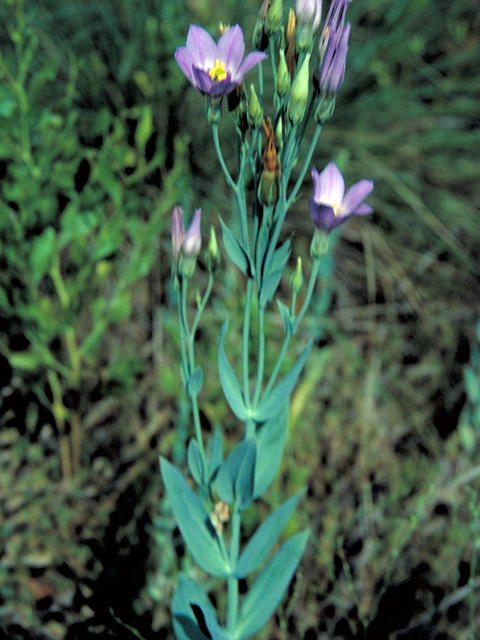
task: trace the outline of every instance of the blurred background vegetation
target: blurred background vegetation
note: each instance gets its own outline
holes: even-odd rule
[[[219,21],[242,24],[248,45],[259,3],[209,0],[99,0],[79,3],[72,0],[5,0],[0,6],[0,629],[6,639],[135,638],[123,624],[134,626],[145,638],[172,638],[168,605],[180,567],[194,572],[163,496],[157,463],[159,452],[182,465],[189,430],[188,405],[183,397],[178,404],[179,364],[174,292],[170,279],[169,226],[172,205],[204,209],[203,230],[233,210],[230,194],[218,171],[203,103],[178,69],[172,54],[185,40],[189,22],[201,23],[215,35]],[[293,401],[286,461],[268,499],[252,509],[246,532],[275,505],[306,483],[309,489],[300,520],[312,527],[312,542],[287,598],[262,638],[472,640],[479,636],[480,392],[479,276],[480,16],[477,0],[355,0],[349,10],[352,31],[346,81],[313,160],[318,170],[333,158],[344,172],[347,184],[362,178],[374,178],[373,215],[346,225],[324,269],[319,293],[296,349],[312,334],[317,342]],[[234,326],[240,323],[241,276],[223,260],[197,345],[210,385],[202,394],[202,421],[207,432],[220,425],[234,437],[237,426],[221,397],[215,366],[218,330],[227,312]],[[298,254],[307,258],[312,229],[307,203],[312,186],[308,182],[287,220],[285,233],[293,236],[292,270]],[[227,114],[220,125],[227,158],[233,155]],[[273,336],[282,334],[273,304],[269,321]],[[196,275],[200,289],[207,275],[201,260]],[[277,347],[274,336],[268,347],[272,361]]]

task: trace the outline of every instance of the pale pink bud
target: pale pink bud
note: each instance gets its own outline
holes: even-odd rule
[[[200,229],[201,217],[201,209],[199,208],[195,210],[193,218],[189,227],[185,235],[183,243],[181,247],[182,254],[187,257],[196,257],[200,251],[201,245],[201,233]]]

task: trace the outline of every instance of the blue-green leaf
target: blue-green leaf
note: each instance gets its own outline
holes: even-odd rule
[[[284,328],[285,334],[290,336],[293,335],[293,326],[290,314],[290,310],[284,303],[277,299],[277,303],[279,310],[281,316],[284,324]]]
[[[246,420],[248,416],[244,402],[243,395],[238,380],[232,367],[226,355],[223,344],[228,326],[228,321],[225,321],[221,329],[218,356],[218,363],[220,380],[223,392],[229,405],[236,416],[241,420]]]
[[[198,497],[190,488],[178,470],[165,459],[161,457],[160,462],[161,473],[175,518],[187,546],[196,561],[206,572],[218,577],[224,577],[230,574],[230,568],[228,563],[224,558],[221,551],[218,535],[202,503]]]
[[[220,217],[220,221],[222,229],[222,237],[225,248],[230,258],[239,269],[245,274],[247,271],[249,262],[248,257],[245,251],[229,228]]]
[[[236,629],[235,635],[238,640],[252,636],[261,629],[268,620],[278,605],[297,567],[305,548],[309,535],[309,531],[304,531],[295,535],[286,542],[274,556],[258,576],[255,582],[244,599]]]
[[[217,621],[215,612],[211,603],[207,596],[201,588],[196,582],[184,575],[180,575],[179,581],[172,600],[172,610],[173,624],[177,640],[209,640],[209,635],[215,640],[226,640],[226,636],[223,633]],[[199,620],[203,615],[203,620]]]
[[[212,480],[215,476],[223,460],[223,448],[222,435],[221,431],[217,429],[214,433],[210,441],[209,454],[209,465],[208,469],[209,473],[209,479]]]
[[[283,270],[278,270],[274,271],[271,271],[267,277],[263,280],[259,298],[259,307],[265,307],[268,302],[272,299],[277,289],[280,282],[282,276]]]
[[[280,411],[270,416],[270,418],[257,428],[255,436],[257,443],[257,458],[255,474],[255,481],[254,498],[263,494],[273,481],[277,473],[282,459],[287,433],[289,413],[289,401],[280,406]]]
[[[254,437],[243,441],[234,448],[227,459],[220,468],[216,480],[216,485],[219,497],[228,504],[232,504],[235,502],[238,508],[243,509],[249,505],[253,497],[255,472],[256,450],[256,443]]]
[[[199,445],[196,439],[192,438],[189,443],[187,453],[187,460],[190,471],[197,485],[201,485],[204,483],[206,475],[205,464]]]
[[[188,393],[191,398],[198,396],[202,388],[203,384],[203,369],[198,365],[194,372],[190,377],[187,382],[186,388]]]
[[[314,342],[311,340],[304,350],[296,363],[282,381],[275,386],[266,398],[264,398],[256,410],[254,417],[256,421],[263,421],[269,419],[270,416],[277,411],[279,406],[289,397],[297,381]]]
[[[288,238],[279,248],[275,250],[271,264],[270,269],[270,273],[278,270],[283,271],[288,260],[290,253],[290,246],[291,242]]]
[[[264,562],[286,525],[297,505],[300,498],[305,492],[302,490],[294,496],[289,499],[279,507],[261,524],[252,537],[243,551],[234,571],[235,578],[243,578],[254,571]]]

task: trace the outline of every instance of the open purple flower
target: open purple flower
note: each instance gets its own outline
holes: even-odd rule
[[[239,25],[234,25],[225,31],[217,44],[206,30],[199,26],[191,24],[187,36],[186,46],[178,47],[175,53],[175,57],[180,67],[190,82],[200,93],[215,98],[223,97],[232,91],[236,86],[240,84],[246,72],[267,57],[265,53],[256,51],[250,53],[243,59],[245,48],[243,33]]]
[[[319,46],[320,59],[319,76],[320,89],[323,94],[327,94],[333,96],[337,94],[344,80],[350,30],[350,22],[344,27],[346,10],[351,0],[332,0],[331,6],[327,15]]]
[[[310,213],[316,229],[328,232],[353,215],[364,215],[372,212],[372,207],[362,202],[373,189],[373,181],[364,179],[356,183],[344,194],[345,188],[343,176],[334,162],[330,162],[320,174],[314,167],[311,172],[314,184],[314,196],[309,202]]]

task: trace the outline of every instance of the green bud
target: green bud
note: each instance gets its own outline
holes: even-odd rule
[[[283,123],[281,115],[278,120],[275,132],[275,144],[277,152],[279,153],[282,151],[283,147]]]
[[[329,98],[322,96],[319,101],[315,111],[315,118],[318,123],[322,125],[332,116],[335,108],[335,95],[333,98]]]
[[[180,275],[184,278],[190,278],[193,274],[195,269],[196,263],[196,256],[186,255],[182,253],[179,260],[178,271]]]
[[[312,47],[313,39],[314,35],[313,33],[312,24],[308,23],[299,23],[297,20],[296,33],[295,31],[296,39],[296,45],[297,51],[311,51]]]
[[[291,276],[290,283],[292,290],[295,294],[299,293],[303,285],[302,261],[300,256],[297,259],[297,264],[295,270]]]
[[[215,271],[219,264],[220,260],[220,256],[214,227],[210,226],[210,232],[209,241],[205,256],[207,266],[210,271]]]
[[[272,206],[278,201],[280,177],[279,172],[273,171],[263,170],[258,189],[258,198],[261,203],[266,206]]]
[[[253,83],[250,86],[250,96],[248,102],[248,108],[247,113],[248,121],[249,125],[253,128],[259,128],[263,120],[263,110],[260,103],[256,93]]]
[[[277,32],[280,27],[283,17],[283,0],[272,0],[272,1],[268,10],[265,22],[265,31],[268,35],[272,35]]]
[[[310,252],[312,259],[318,259],[327,252],[329,243],[329,237],[327,233],[321,230],[316,229],[312,240],[310,248]]]
[[[285,52],[283,48],[279,50],[279,57],[280,57],[277,74],[276,83],[276,91],[280,97],[284,97],[289,91],[291,82],[289,73],[285,57]]]
[[[294,79],[290,93],[290,99],[288,109],[288,115],[293,125],[299,124],[304,118],[309,91],[309,62],[311,54],[307,54],[303,62]]]

